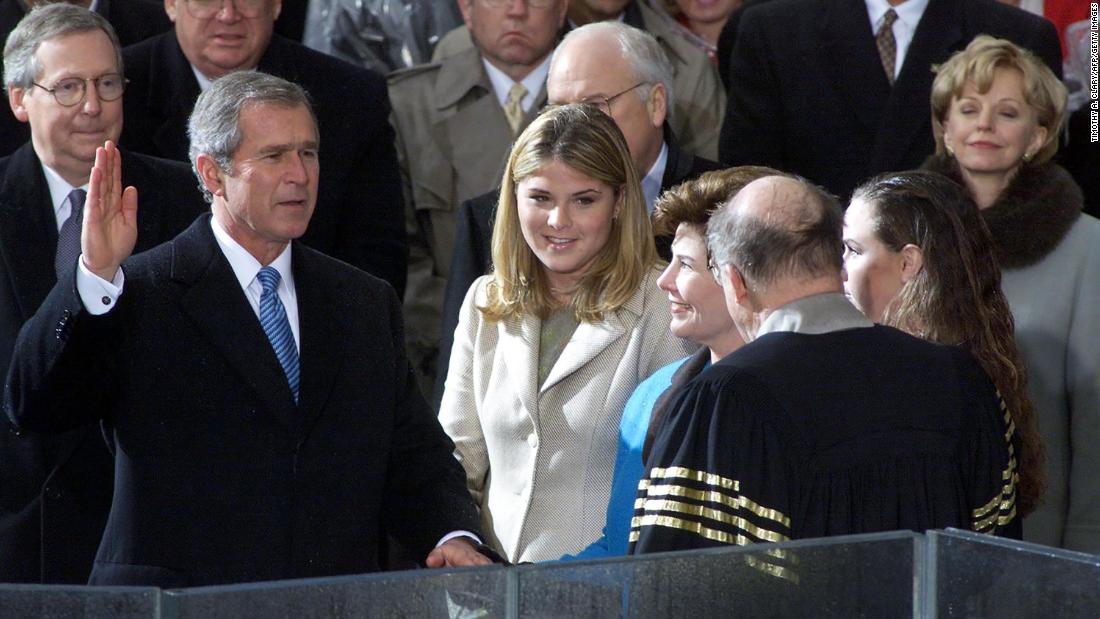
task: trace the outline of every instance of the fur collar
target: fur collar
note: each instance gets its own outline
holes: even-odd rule
[[[998,254],[997,258],[1003,268],[1020,268],[1035,264],[1051,252],[1058,245],[1081,214],[1083,206],[1083,193],[1064,168],[1052,163],[1036,166],[1024,165],[994,204],[980,212],[991,232]],[[941,173],[965,187],[961,174],[954,159],[941,155],[932,155],[921,168]]]

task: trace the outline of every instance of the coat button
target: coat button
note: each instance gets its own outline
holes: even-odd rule
[[[56,488],[52,487],[46,487],[46,493],[47,497],[54,500],[60,499],[62,494],[60,490]]]
[[[538,437],[533,433],[527,436],[527,441],[528,445],[532,448],[536,448],[538,444]]]

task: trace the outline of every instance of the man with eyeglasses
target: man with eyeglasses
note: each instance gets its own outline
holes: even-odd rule
[[[394,133],[387,120],[390,108],[383,76],[315,51],[274,34],[274,24],[282,9],[282,0],[164,0],[165,9],[175,29],[123,50],[129,82],[125,107],[127,122],[120,143],[132,150],[187,162],[188,151],[187,120],[198,96],[217,78],[238,70],[257,70],[297,83],[310,94],[318,118],[322,167],[317,208],[302,241],[310,246],[388,281],[401,294],[405,287],[407,254],[403,220],[400,178],[394,148]]]
[[[589,24],[569,32],[555,51],[547,82],[549,104],[591,103],[613,118],[623,134],[642,179],[642,188],[649,211],[660,192],[719,167],[715,162],[692,155],[681,148],[669,122],[674,85],[673,68],[661,45],[651,34],[621,23],[612,21]],[[442,395],[453,334],[459,309],[469,286],[489,269],[493,215],[499,191],[495,190],[464,203],[458,213],[453,254],[444,303],[439,377],[436,382],[434,394],[438,402]],[[657,237],[658,252],[668,260],[671,238]]]
[[[133,44],[170,29],[171,25],[159,4],[159,0],[155,3],[149,0],[65,0],[71,4],[82,6],[101,15],[111,24],[123,46]],[[33,7],[50,3],[55,0],[0,0],[0,42],[4,41],[17,25]],[[19,122],[12,116],[0,113],[0,157],[9,155],[27,141],[30,136],[28,125]]]
[[[83,206],[97,147],[118,139],[122,126],[122,98],[125,89],[118,40],[106,19],[86,9],[62,3],[33,10],[15,27],[4,49],[4,82],[15,119],[30,126],[31,140],[0,162],[0,372],[6,375],[19,329],[34,313],[56,281],[74,281],[80,241]],[[56,437],[17,436],[6,429],[0,430],[0,582],[86,583],[107,516],[112,489],[113,465],[99,424],[91,424]],[[186,165],[126,152],[122,172],[123,181],[137,188],[147,206],[137,220],[141,233],[136,251],[142,251],[169,239],[187,227],[203,209],[203,202]]]
[[[398,155],[406,181],[406,213],[410,247],[409,285],[404,307],[409,329],[409,353],[426,393],[435,379],[440,337],[439,328],[444,288],[453,250],[456,208],[464,201],[497,187],[512,140],[528,125],[546,100],[544,85],[549,68],[549,60],[565,17],[566,0],[457,0],[473,45],[439,61],[395,73],[390,76],[390,96],[394,106],[392,121],[398,133]]]

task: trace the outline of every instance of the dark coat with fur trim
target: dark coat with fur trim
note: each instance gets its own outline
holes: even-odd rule
[[[995,203],[981,212],[992,233],[1003,270],[1002,286],[1014,314],[1018,344],[1028,370],[1028,392],[1035,406],[1039,428],[1046,447],[1048,488],[1042,505],[1024,521],[1025,540],[1100,554],[1100,429],[1100,300],[1100,221],[1082,212],[1082,193],[1066,171],[1054,164],[1024,166]],[[963,184],[956,162],[942,155],[925,161],[924,168],[943,173]]]

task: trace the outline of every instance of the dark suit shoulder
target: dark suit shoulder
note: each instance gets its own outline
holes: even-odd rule
[[[172,29],[172,24],[165,11],[162,4],[131,0],[110,0],[107,9],[107,18],[114,28],[122,46],[127,46],[168,31]]]
[[[153,59],[165,44],[165,40],[169,37],[175,37],[174,32],[169,31],[143,40],[131,45],[125,46],[122,51],[124,64],[124,71],[127,77],[132,80],[136,77],[148,74],[151,68]]]
[[[354,65],[344,60],[317,51],[303,45],[275,35],[260,62],[259,69],[299,83],[313,96],[320,96],[325,93],[344,93],[366,89],[372,92],[385,92],[386,84],[385,77],[372,69]],[[349,100],[346,104],[359,106],[361,101]]]

